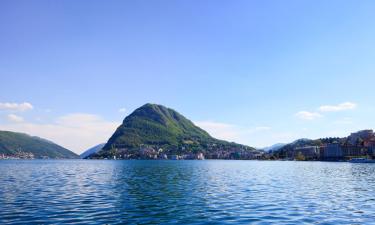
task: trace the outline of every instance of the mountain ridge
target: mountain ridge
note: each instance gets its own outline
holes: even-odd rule
[[[277,143],[275,144],[274,144],[270,146],[262,148],[262,150],[266,151],[264,152],[269,152],[276,151],[281,148],[285,146],[286,145],[288,144],[282,143]]]
[[[106,143],[102,143],[97,145],[96,145],[88,149],[79,155],[81,159],[84,159],[88,157],[93,154],[94,154],[102,149]]]
[[[13,157],[38,158],[78,158],[78,155],[67,149],[49,140],[36,136],[32,136],[28,134],[8,131],[0,131],[0,154]]]

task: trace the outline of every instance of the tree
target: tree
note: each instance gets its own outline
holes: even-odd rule
[[[298,161],[305,161],[306,159],[304,155],[300,152],[298,152],[296,158],[294,158]]]

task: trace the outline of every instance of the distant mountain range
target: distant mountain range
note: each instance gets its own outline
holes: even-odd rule
[[[285,146],[287,144],[283,143],[278,143],[271,146],[267,147],[266,147],[261,150],[264,150],[266,152],[271,152],[276,151]]]
[[[0,156],[10,156],[18,158],[44,158],[59,159],[64,158],[71,159],[78,158],[78,155],[69,150],[58,145],[48,140],[37,137],[31,136],[23,133],[19,133],[7,131],[0,131]]]
[[[103,144],[99,144],[91,148],[90,148],[81,154],[80,153],[80,158],[84,159],[91,155],[96,153],[98,152],[104,147],[105,143],[101,143]]]
[[[117,129],[105,145],[102,150],[91,156],[94,158],[112,157],[129,158],[152,158],[170,155],[190,155],[199,153],[203,153],[207,158],[227,158],[236,157],[241,158],[251,153],[256,152],[254,148],[213,138],[207,132],[193,124],[192,122],[179,113],[174,110],[161,105],[153,104],[145,104],[126,117],[123,122]]]

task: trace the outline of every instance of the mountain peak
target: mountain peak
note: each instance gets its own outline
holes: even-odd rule
[[[170,109],[168,108],[167,107],[160,104],[151,103],[147,103],[143,105],[136,110],[143,110],[147,109],[157,111],[162,110],[166,110]]]
[[[179,123],[182,123],[187,126],[190,127],[194,126],[199,129],[201,128],[196,127],[193,123],[176,111],[172,109],[166,107],[162,105],[156,104],[147,103],[136,110],[124,119],[124,124],[130,124],[134,122],[134,118],[138,119],[141,118],[149,122],[156,123],[165,127],[173,128],[178,127]]]
[[[138,147],[143,144],[154,145],[178,145],[184,139],[194,141],[197,139],[210,139],[212,138],[207,132],[196,126],[189,120],[174,110],[161,105],[153,104],[148,103],[135,110],[135,111],[125,118],[122,125],[115,132],[103,149],[109,149],[114,146],[129,147]]]
[[[224,141],[218,140],[212,137],[205,131],[197,126],[191,121],[176,111],[162,105],[148,103],[138,108],[124,119],[122,124],[117,129],[100,152],[98,154],[114,155],[121,151],[123,155],[137,155],[141,149],[145,147],[155,150],[163,149],[163,154],[187,154],[208,151],[214,151],[215,148],[252,149],[250,147]]]
[[[148,113],[156,113],[166,115],[168,115],[168,113],[175,112],[177,112],[176,111],[165,106],[158,104],[148,103],[144,105],[135,110],[134,113],[138,112],[142,112],[146,111]]]

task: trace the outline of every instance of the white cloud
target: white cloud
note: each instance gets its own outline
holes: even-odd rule
[[[69,114],[59,117],[56,121],[56,123],[63,126],[74,128],[80,128],[89,126],[97,124],[102,122],[102,120],[98,115],[81,113],[71,113],[73,114]]]
[[[88,148],[100,143],[106,142],[120,124],[119,122],[107,121],[97,115],[81,113],[75,113],[62,116],[58,118],[53,122],[44,124],[24,122],[5,124],[0,124],[0,130],[6,130],[27,133],[34,136],[38,136],[45,138],[65,147],[77,153],[81,153]]]
[[[312,120],[322,117],[322,115],[316,112],[315,112],[302,111],[298,112],[294,115],[301,119],[306,120]]]
[[[193,122],[199,127],[200,127],[205,130],[211,135],[216,138],[231,141],[238,139],[240,131],[238,129],[235,125],[228,124],[224,123],[208,121],[196,121],[198,122]]]
[[[218,122],[208,121],[195,121],[194,123],[198,126],[205,130],[211,135],[216,138],[228,141],[233,141],[237,143],[243,144],[254,147],[266,146],[270,146],[276,143],[288,143],[298,138],[300,134],[289,132],[286,133],[281,131],[278,131],[271,127],[267,126],[259,126],[250,128],[232,124]]]
[[[333,112],[349,110],[355,109],[357,106],[357,104],[352,102],[346,102],[336,105],[324,105],[319,107],[319,111],[324,112]]]
[[[7,115],[7,117],[8,121],[12,122],[19,123],[24,121],[24,118],[20,116],[18,116],[14,114],[11,114]]]
[[[25,111],[33,109],[33,105],[27,102],[23,102],[25,103],[0,103],[0,110],[17,111]]]
[[[349,110],[355,109],[357,106],[357,104],[352,102],[346,102],[336,105],[323,105],[318,108],[318,111],[322,113],[331,112],[335,112]],[[301,119],[306,120],[313,120],[322,117],[323,115],[317,112],[301,111],[297,113],[294,115]]]
[[[127,109],[125,108],[121,108],[117,111],[120,113],[126,113],[127,111]]]
[[[251,139],[256,135],[260,135],[264,132],[267,132],[272,128],[267,126],[260,126],[253,128],[248,128],[232,124],[218,122],[208,121],[195,121],[194,123],[198,126],[205,130],[212,136],[216,138],[228,141],[232,141],[237,143],[251,145],[249,146],[254,146],[255,143]]]

